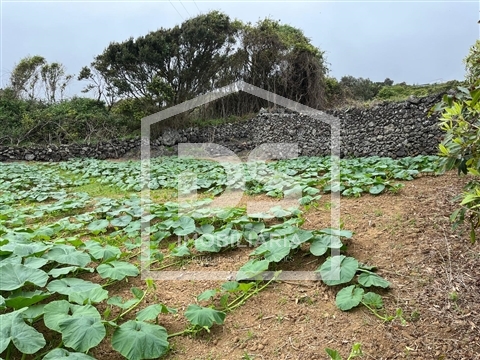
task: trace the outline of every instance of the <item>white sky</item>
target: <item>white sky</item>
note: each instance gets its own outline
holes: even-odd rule
[[[78,74],[82,66],[87,65],[113,41],[120,41],[146,34],[161,27],[169,28],[190,17],[213,10],[223,11],[231,17],[247,22],[252,22],[269,17],[302,29],[307,37],[311,38],[313,44],[325,52],[331,71],[330,75],[339,78],[345,75],[368,78],[374,81],[382,81],[388,77],[397,82],[420,84],[464,78],[464,66],[462,61],[471,46],[479,36],[479,1],[473,1],[353,1],[308,2],[208,1],[194,0],[148,1],[52,1],[48,2],[28,1],[7,1],[1,0],[1,86],[8,82],[9,72],[20,59],[28,55],[42,55],[50,62],[55,61],[63,63],[69,73]],[[78,81],[72,81],[68,94],[78,93],[82,86]]]

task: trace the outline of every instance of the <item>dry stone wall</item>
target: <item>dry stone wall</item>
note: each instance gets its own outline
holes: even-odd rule
[[[316,119],[303,114],[284,110],[263,110],[255,117],[247,121],[216,126],[178,130],[168,129],[157,139],[152,142],[152,155],[174,155],[178,143],[213,143],[224,146],[236,153],[247,151],[266,143],[298,143],[300,154],[305,156],[326,155],[330,154],[330,126],[326,121],[333,118],[340,122],[341,144],[340,150],[343,157],[386,156],[396,158],[408,156],[436,154],[443,134],[438,125],[438,116],[427,117],[430,108],[441,99],[441,94],[423,98],[411,98],[407,101],[394,103],[390,102],[381,103],[369,108],[350,108],[328,111]],[[87,157],[102,159],[139,156],[140,138],[125,140],[113,140],[95,144],[77,144],[22,147],[0,147],[0,161],[24,160],[31,161],[60,161],[72,158]]]

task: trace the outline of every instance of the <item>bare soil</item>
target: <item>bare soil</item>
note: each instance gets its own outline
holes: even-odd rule
[[[405,183],[405,187],[396,194],[341,199],[341,217],[345,228],[354,232],[346,253],[362,262],[379,267],[377,272],[392,283],[392,290],[382,292],[387,313],[394,314],[397,308],[401,308],[407,323],[404,327],[399,320],[386,323],[375,317],[368,309],[362,307],[344,313],[335,307],[335,295],[339,288],[329,287],[320,282],[276,282],[228,315],[223,326],[214,326],[210,332],[191,337],[174,337],[170,339],[171,350],[164,358],[169,360],[178,359],[328,359],[325,347],[336,349],[347,359],[352,343],[361,342],[365,359],[442,359],[467,360],[480,359],[480,244],[471,245],[467,228],[453,231],[448,218],[457,205],[451,199],[459,193],[466,180],[449,173],[439,177],[427,176]],[[182,330],[188,325],[181,315],[189,304],[195,303],[195,297],[205,290],[217,287],[223,282],[205,281],[158,281],[155,295],[150,296],[145,306],[157,301],[178,309],[180,316],[160,315],[160,323],[170,334]],[[185,270],[238,270],[248,259],[249,249],[238,249],[233,251],[202,258],[185,265]],[[304,229],[318,229],[330,227],[329,196],[323,196],[317,207],[312,207],[306,211]],[[305,252],[297,254],[281,267],[290,270],[315,270],[322,261]],[[97,359],[121,359],[106,341],[92,353]],[[141,279],[131,279],[128,284],[116,284],[110,295],[127,295],[131,286],[145,287]]]

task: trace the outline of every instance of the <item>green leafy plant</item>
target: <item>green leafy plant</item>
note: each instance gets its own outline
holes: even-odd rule
[[[224,168],[215,162],[186,159],[152,159],[152,192],[176,187],[174,176],[191,170],[199,175],[190,187],[208,195],[201,200],[180,204],[169,200],[149,203],[150,214],[142,212],[142,201],[137,192],[142,190],[138,176],[139,162],[111,162],[87,159],[45,164],[0,163],[0,321],[1,345],[7,360],[32,353],[48,359],[66,357],[88,359],[98,344],[105,341],[126,358],[161,357],[169,348],[168,339],[174,336],[194,335],[222,324],[226,316],[278,280],[284,263],[301,253],[318,257],[319,265],[317,272],[327,286],[340,286],[336,303],[340,309],[347,310],[362,304],[374,310],[380,319],[389,318],[380,305],[381,298],[369,290],[374,287],[388,288],[389,283],[369,267],[348,255],[347,240],[354,235],[346,229],[302,230],[303,221],[301,209],[274,207],[265,213],[247,214],[245,208],[205,209],[213,201],[211,194],[223,191],[228,181]],[[153,281],[147,281],[142,289],[131,286],[130,296],[117,296],[114,284],[126,285],[132,277],[139,277],[139,260],[145,260],[156,271],[178,266],[226,251],[234,251],[239,245],[251,247],[250,259],[238,269],[237,278],[199,295],[196,304],[189,305],[183,314],[157,301]],[[301,203],[314,204],[322,194],[330,191],[329,158],[299,158],[267,163],[230,165],[232,172],[240,166],[246,171],[247,190],[276,197],[301,192]],[[422,172],[429,173],[436,170],[436,157],[416,157],[397,160],[382,158],[342,159],[341,187],[334,189],[346,196],[393,191],[396,180],[410,180]],[[169,334],[161,325],[163,316],[179,317],[184,315],[188,324],[185,329]],[[140,234],[142,224],[150,221],[150,258],[144,259]],[[58,344],[45,344],[46,332],[57,333]],[[110,190],[103,197],[92,191],[91,184]],[[122,197],[115,197],[113,189],[121,189]],[[327,257],[333,249],[341,255]],[[155,349],[141,348],[140,344],[148,344]]]
[[[442,165],[444,170],[458,169],[458,174],[471,174],[474,178],[465,187],[463,193],[456,199],[461,201],[459,207],[450,217],[455,227],[467,221],[470,226],[470,237],[472,244],[477,240],[475,231],[480,225],[480,188],[478,178],[480,174],[480,152],[478,148],[478,139],[480,135],[480,65],[478,61],[480,54],[479,44],[478,40],[471,48],[469,54],[465,60],[467,71],[467,86],[459,87],[455,95],[445,95],[440,103],[435,106],[431,111],[441,112],[440,125],[445,134],[443,141],[439,146],[440,154],[443,158]]]
[[[352,345],[352,348],[347,360],[350,360],[356,357],[362,356],[363,354],[361,348],[361,343],[356,343]],[[343,359],[338,351],[328,348],[324,349],[332,360],[341,360]]]

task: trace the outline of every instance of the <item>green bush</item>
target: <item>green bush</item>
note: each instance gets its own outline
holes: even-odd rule
[[[40,101],[30,101],[17,99],[6,90],[0,97],[0,119],[4,130],[0,138],[0,144],[18,145],[28,143],[52,143],[91,142],[124,136],[132,133],[131,121],[125,116],[109,112],[104,103],[93,99],[76,97],[52,104],[47,104]]]
[[[463,193],[459,196],[460,206],[450,217],[456,227],[466,221],[470,224],[470,238],[473,244],[476,240],[475,230],[480,226],[480,184],[479,180],[480,172],[480,68],[480,62],[471,60],[480,58],[480,49],[478,42],[470,49],[470,55],[466,58],[468,87],[458,87],[458,92],[454,95],[445,95],[441,103],[437,104],[433,110],[443,112],[440,119],[442,129],[447,133],[439,146],[441,154],[444,158],[443,165],[446,170],[457,168],[459,174],[468,174],[473,175],[472,179],[465,187]]]
[[[454,80],[439,84],[419,85],[414,85],[398,84],[391,86],[384,86],[381,88],[376,96],[377,99],[382,100],[386,100],[401,101],[407,99],[411,95],[418,97],[423,97],[435,94],[444,93],[462,84],[460,81]]]

